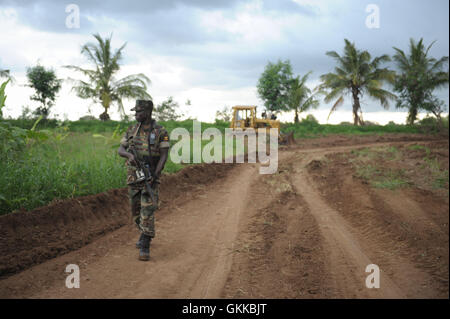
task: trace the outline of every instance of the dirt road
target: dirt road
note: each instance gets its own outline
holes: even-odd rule
[[[237,164],[229,167],[227,173],[220,177],[212,176],[206,185],[198,184],[194,189],[185,191],[173,201],[166,200],[156,219],[156,237],[151,247],[151,260],[143,263],[137,260],[138,251],[134,246],[138,236],[137,230],[128,224],[104,235],[87,245],[0,280],[0,297],[5,298],[350,298],[448,298],[448,199],[436,199],[434,194],[404,190],[394,191],[375,190],[344,173],[345,169],[341,168],[332,174],[321,167],[326,155],[348,152],[362,145],[345,145],[305,148],[296,147],[280,151],[278,173],[271,175],[258,175],[258,164]],[[65,266],[76,263],[80,268],[80,289],[67,289]],[[367,289],[366,284],[366,266],[375,263],[380,269],[380,289]],[[405,145],[404,141],[394,142],[366,143],[365,147]]]

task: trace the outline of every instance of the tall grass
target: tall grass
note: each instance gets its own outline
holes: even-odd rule
[[[0,169],[3,173],[0,177],[0,193],[3,197],[0,213],[6,213],[17,208],[31,209],[48,203],[57,198],[68,198],[102,192],[112,188],[123,187],[125,176],[123,163],[109,145],[100,140],[93,139],[90,134],[76,134],[72,133],[63,141],[58,142],[54,139],[32,146],[27,147],[26,151],[17,159],[10,159],[6,162],[0,163]]]
[[[0,203],[0,214],[4,214],[16,209],[22,208],[27,210],[47,204],[54,199],[81,196],[103,192],[113,188],[126,187],[126,176],[125,159],[117,155],[117,148],[119,140],[108,140],[93,138],[91,133],[70,133],[64,140],[58,141],[53,138],[35,145],[29,145],[23,153],[0,162]],[[179,170],[183,165],[167,161],[164,171],[170,173]]]
[[[125,159],[116,154],[120,139],[128,125],[121,123],[117,124],[114,132],[100,130],[106,127],[113,128],[97,124],[98,129],[91,132],[73,132],[74,127],[67,126],[48,130],[50,138],[42,141],[28,143],[18,151],[3,157],[0,163],[0,215],[19,209],[30,210],[37,207],[45,205],[55,199],[70,198],[103,192],[110,189],[126,187],[126,176]],[[169,157],[164,169],[164,173],[173,173],[187,165],[174,163]],[[185,127],[188,131],[192,131],[192,121],[186,121],[177,126],[175,121],[167,125],[169,131],[176,127]],[[190,163],[193,163],[192,139],[190,139]],[[201,149],[210,142],[206,140],[201,143]],[[202,130],[214,125],[202,125]],[[80,126],[76,128],[83,131],[86,127]],[[177,141],[171,141],[172,145]],[[104,132],[100,134],[94,132]]]
[[[69,131],[83,133],[89,132],[93,133],[112,132],[118,127],[123,132],[131,125],[136,122],[111,121],[89,120],[67,121],[60,121],[53,119],[43,119],[39,122],[38,129],[52,129],[63,126],[68,127]],[[193,120],[190,119],[182,121],[175,121],[171,120],[163,122],[157,122],[166,128],[170,132],[175,128],[186,128],[191,134],[193,127]],[[9,123],[14,126],[26,129],[31,129],[37,119],[8,119],[2,121]],[[201,123],[202,130],[211,127],[217,128],[223,133],[225,128],[229,127],[229,122],[217,121],[214,123]]]
[[[415,134],[422,133],[419,126],[415,126],[392,124],[382,126],[380,125],[375,125],[359,126],[340,124],[341,125],[321,124],[311,121],[303,121],[298,124],[286,123],[288,124],[283,124],[281,130],[286,133],[290,132],[294,132],[294,138],[313,138],[335,134],[354,135],[368,135],[392,133],[402,133]]]

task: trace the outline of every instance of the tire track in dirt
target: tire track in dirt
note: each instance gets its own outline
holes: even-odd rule
[[[392,280],[382,275],[380,290],[368,289],[364,286],[366,277],[365,272],[366,266],[373,263],[360,246],[358,238],[353,235],[350,227],[340,215],[338,212],[333,209],[321,198],[320,193],[315,187],[306,171],[306,166],[311,160],[319,158],[324,155],[324,151],[301,157],[295,168],[296,175],[293,183],[299,193],[301,194],[318,223],[322,234],[325,240],[329,253],[330,266],[329,270],[334,280],[338,293],[338,297],[351,298],[366,298],[370,297],[379,298],[404,298],[405,294],[401,290]]]
[[[380,254],[372,254],[380,250],[380,245],[388,250],[392,243],[387,235],[379,237],[380,233],[362,232],[347,222],[339,211],[334,210],[323,198],[321,192],[307,173],[306,165],[315,159],[320,159],[327,153],[342,152],[362,147],[361,145],[301,150],[293,150],[280,153],[280,175],[286,174],[285,179],[274,177],[272,192],[277,193],[277,188],[285,189],[281,196],[266,196],[271,191],[260,186],[268,178],[262,177],[256,180],[252,188],[266,192],[261,196],[257,191],[253,196],[259,203],[258,209],[251,214],[246,214],[246,219],[241,226],[239,241],[231,275],[225,288],[225,297],[242,298],[399,298],[425,296],[434,296],[429,290],[424,293],[422,284],[430,279],[428,275],[415,267],[414,262],[397,254],[381,259]],[[366,278],[369,274],[365,272],[366,266],[374,263],[374,259],[380,265],[382,289],[368,289],[365,285]],[[363,147],[403,145],[404,142],[364,144]],[[310,237],[300,236],[308,229],[317,235]],[[389,277],[392,272],[395,276],[395,280]],[[296,247],[296,251],[290,250],[291,246]],[[315,262],[309,263],[311,257]],[[374,228],[373,224],[367,228]],[[292,263],[293,258],[297,263]]]
[[[419,206],[401,190],[396,192],[380,190],[375,190],[369,197],[372,202],[374,216],[368,215],[366,220],[370,220],[370,226],[365,227],[365,238],[380,238],[377,242],[368,242],[366,249],[372,252],[374,258],[379,266],[384,268],[394,281],[398,282],[404,289],[408,298],[441,298],[448,294],[448,235],[444,234],[439,226],[431,220]],[[447,261],[447,267],[441,268],[445,263],[427,256],[427,251],[431,256],[442,255]],[[389,221],[383,220],[377,212],[389,213]],[[446,243],[447,248],[433,245],[437,240],[441,243]],[[447,291],[437,282],[446,282]]]
[[[327,204],[324,199],[325,193],[319,196],[320,192],[307,172],[305,164],[315,160],[319,165],[326,154],[335,153],[335,147],[332,151],[325,149],[309,152],[297,167],[298,174],[297,183],[294,183],[309,205],[316,208],[311,210],[315,212],[324,235],[335,240],[329,240],[331,266],[335,265],[333,269],[337,287],[341,288],[340,296],[353,297],[397,298],[401,297],[414,298],[434,298],[449,294],[447,284],[447,292],[438,290],[441,281],[448,282],[448,276],[445,280],[445,269],[438,269],[444,265],[440,262],[423,258],[418,260],[420,245],[429,249],[434,249],[432,241],[422,237],[422,242],[413,249],[398,241],[397,236],[403,236],[401,231],[393,225],[410,224],[415,232],[407,235],[413,237],[421,231],[433,232],[433,239],[441,243],[448,243],[448,236],[441,231],[441,227],[434,223],[416,203],[407,197],[396,194],[394,199],[392,192],[375,190],[370,193],[384,193],[376,198],[371,198],[348,180],[353,177],[347,176],[341,182],[334,175],[331,180],[337,190],[332,192],[333,186],[327,185],[328,194],[339,193],[342,197],[332,196],[333,200],[348,203],[345,205]],[[364,280],[367,275],[364,271],[369,262],[380,266],[381,274],[381,288],[377,290],[365,288]],[[354,257],[351,265],[346,264],[348,260],[344,261],[345,255]],[[348,151],[350,148],[341,148],[341,151]],[[355,294],[356,291],[362,291],[362,295]],[[356,271],[354,275],[349,274],[352,270]],[[448,251],[440,253],[448,256]],[[403,222],[396,221],[403,218]],[[388,143],[394,145],[399,143]]]
[[[350,200],[353,205],[343,207],[340,211],[346,220],[362,236],[365,251],[370,252],[371,257],[380,268],[385,270],[388,275],[403,288],[408,298],[441,298],[448,294],[448,235],[426,214],[427,210],[420,206],[415,202],[413,190],[387,190],[366,188],[359,185],[349,176],[344,179],[341,189],[352,189],[351,194],[345,195],[347,204]],[[443,287],[441,281],[447,282]],[[441,260],[435,258],[442,255]],[[441,208],[440,213],[446,213]]]
[[[318,225],[301,195],[295,192],[291,182],[292,172],[291,165],[285,163],[287,152],[281,152],[279,160],[279,170],[276,174],[259,176],[250,187],[253,200],[246,208],[246,212],[239,225],[239,234],[236,240],[233,252],[233,266],[224,289],[223,298],[329,298],[333,296],[328,274],[325,265],[327,259],[323,247]]]

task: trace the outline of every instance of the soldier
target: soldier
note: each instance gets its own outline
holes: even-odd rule
[[[140,249],[139,260],[147,261],[150,257],[150,242],[155,235],[154,220],[154,213],[159,207],[159,178],[163,169],[168,156],[169,145],[169,138],[166,130],[152,119],[153,102],[150,100],[137,100],[134,110],[136,119],[138,123],[129,127],[127,131],[121,140],[118,152],[120,156],[127,158],[126,164],[127,168],[127,180],[132,216],[134,222],[140,231],[141,235],[136,245]],[[148,166],[151,176],[149,183],[153,194],[150,194],[146,187],[145,182],[140,179],[139,172],[137,168],[141,164]],[[133,156],[133,152],[137,157]]]

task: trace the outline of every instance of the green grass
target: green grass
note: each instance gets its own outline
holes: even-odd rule
[[[413,150],[422,150],[429,149],[424,146],[420,145],[411,145],[407,147],[408,149]]]
[[[351,156],[348,161],[354,165],[356,172],[356,176],[361,178],[374,187],[394,190],[401,187],[407,187],[413,184],[404,169],[393,168],[385,167],[391,162],[401,163],[406,155],[405,150],[410,151],[422,151],[424,155],[417,169],[421,170],[421,174],[425,176],[430,186],[435,189],[444,188],[448,188],[449,172],[445,169],[441,169],[440,165],[436,157],[432,157],[430,148],[420,145],[411,145],[402,150],[394,146],[388,147],[363,148],[351,151]]]
[[[402,187],[408,186],[408,183],[404,176],[404,172],[401,170],[386,169],[375,165],[361,165],[357,166],[356,173],[357,176],[367,181],[371,185],[376,188],[388,189],[393,190]]]
[[[364,165],[358,166],[356,170],[356,174],[357,176],[369,181],[376,175],[380,173],[380,169],[378,167],[370,165]]]
[[[311,138],[322,137],[335,134],[352,135],[381,135],[389,133],[397,133],[420,134],[421,132],[418,126],[400,125],[395,124],[383,125],[358,126],[339,124],[341,125],[324,124],[320,124],[308,121],[304,121],[298,124],[286,123],[282,125],[282,131],[286,133],[294,131],[294,138]]]
[[[289,123],[282,123],[281,128],[282,132],[287,133],[294,131],[294,138],[313,138],[335,134],[360,135],[371,135],[375,134],[382,135],[388,133],[405,133],[418,134],[423,132],[419,123],[416,125],[400,125],[396,124],[380,125],[356,126],[345,124],[331,125],[333,124],[320,124],[314,121],[302,120],[299,124]],[[132,122],[109,121],[105,122],[98,120],[89,120],[67,121],[63,122],[51,119],[48,120],[42,120],[37,127],[39,129],[49,129],[56,128],[60,126],[67,126],[71,132],[89,132],[93,133],[112,132],[119,126],[123,132]],[[172,121],[160,122],[169,132],[176,127],[181,127],[185,128],[192,134],[192,119],[181,121]],[[5,121],[10,123],[15,126],[30,129],[34,123],[34,119],[10,119]],[[217,127],[222,133],[231,123],[222,121],[217,121],[214,123],[202,123],[202,130],[211,127]]]
[[[383,161],[392,161],[400,159],[400,152],[397,148],[392,146],[393,147],[375,148],[364,148],[350,152],[356,157],[349,160],[355,166],[356,172],[356,176],[368,182],[372,187],[393,190],[402,187],[408,186],[408,182],[405,176],[404,170],[387,168],[379,164]],[[373,161],[374,164],[368,164],[367,161]]]
[[[23,151],[4,156],[0,162],[0,215],[5,214],[17,209],[24,209],[28,210],[45,205],[56,199],[61,199],[100,193],[110,189],[126,187],[126,176],[125,159],[116,154],[122,134],[105,131],[101,134],[90,132],[75,132],[61,128],[49,129],[51,137],[47,140],[39,142],[30,142]],[[164,173],[173,173],[188,165],[175,163],[169,157],[164,169]],[[190,163],[193,163],[193,142],[190,138]],[[205,140],[201,142],[201,150],[211,141]],[[192,132],[192,121],[181,123],[187,128],[190,124]],[[221,149],[223,158],[225,154],[225,147],[222,142]],[[233,143],[233,154],[237,155],[236,143]],[[169,131],[176,126],[172,123],[168,123]],[[202,130],[214,126],[210,125],[202,125]],[[178,141],[170,141],[173,145]]]
[[[362,148],[349,152],[356,157],[356,160],[362,161],[366,161],[375,159],[379,159],[386,160],[390,161],[398,159],[401,155],[399,149],[393,146],[389,147]],[[355,159],[351,159],[354,163]]]
[[[410,150],[422,151],[425,153],[420,168],[425,171],[430,175],[431,185],[433,189],[448,188],[449,178],[449,171],[445,169],[441,169],[440,165],[438,161],[437,157],[432,157],[431,149],[425,146],[421,145],[411,145],[407,147]]]
[[[407,186],[408,184],[405,180],[399,179],[393,178],[395,179],[388,179],[381,181],[373,181],[372,184],[375,188],[388,189],[393,190],[398,188]]]
[[[429,152],[427,152],[427,156],[424,159],[424,163],[425,161],[424,167],[428,168],[431,173],[432,187],[435,189],[448,187],[449,177],[449,171],[447,170],[441,170],[437,158],[430,158],[429,156]]]
[[[358,157],[368,157],[374,154],[369,148],[360,148],[362,149],[353,150],[352,149],[351,154],[353,154],[357,156]]]
[[[432,187],[436,189],[443,188],[448,188],[449,182],[449,172],[448,170],[444,170],[433,174],[433,178]]]
[[[3,197],[0,213],[5,213],[18,208],[30,209],[44,205],[57,198],[68,198],[103,192],[109,189],[123,187],[126,178],[125,173],[124,162],[112,148],[111,144],[105,144],[103,140],[93,139],[89,133],[77,134],[72,133],[63,140],[58,142],[54,139],[27,148],[25,152],[16,158],[0,163],[0,170],[5,173],[0,176],[0,193]]]
[[[89,120],[67,121],[61,121],[50,119],[42,119],[37,126],[37,130],[48,129],[54,129],[60,127],[67,127],[70,132],[87,133],[94,133],[113,132],[118,126],[121,133],[125,132],[129,126],[135,123],[135,121],[130,122],[114,121],[108,121],[104,122],[99,120]],[[186,128],[191,134],[193,129],[193,120],[175,121],[169,120],[171,121],[157,122],[162,125],[170,132],[175,128]],[[14,126],[27,129],[31,128],[35,122],[35,119],[9,119],[1,121],[9,123]],[[201,123],[202,131],[207,128],[212,127],[218,128],[223,133],[224,129],[229,127],[229,122],[217,121],[214,123]]]
[[[389,147],[380,148],[376,149],[376,151],[379,155],[379,156],[388,161],[392,161],[397,160],[401,157],[401,153],[398,148],[394,147],[396,146],[391,146]]]

